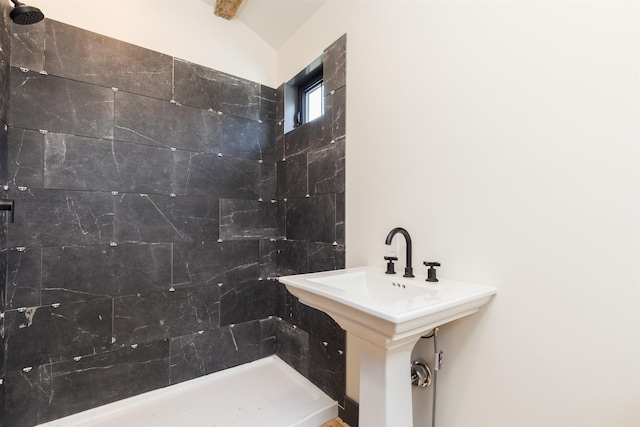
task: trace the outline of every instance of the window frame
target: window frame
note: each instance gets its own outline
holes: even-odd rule
[[[299,92],[298,106],[297,110],[299,115],[297,126],[310,122],[309,117],[309,95],[320,86],[321,94],[321,115],[315,118],[321,117],[324,113],[324,82],[322,68],[307,77],[302,83],[298,85],[298,94]]]
[[[283,132],[285,134],[309,122],[308,117],[308,112],[305,104],[306,96],[310,90],[317,86],[318,84],[322,84],[322,97],[321,99],[322,115],[317,117],[313,121],[325,115],[324,94],[323,56],[322,55],[313,61],[290,80],[284,84],[284,115]]]

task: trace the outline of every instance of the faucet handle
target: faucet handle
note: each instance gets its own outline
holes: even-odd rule
[[[426,281],[433,282],[438,282],[438,280],[436,274],[436,269],[433,267],[438,267],[442,265],[438,262],[428,262],[426,261],[422,263],[429,268],[427,271],[427,277]]]
[[[386,274],[395,274],[394,266],[393,262],[398,260],[398,258],[393,256],[384,256],[384,259],[388,261],[387,266]]]

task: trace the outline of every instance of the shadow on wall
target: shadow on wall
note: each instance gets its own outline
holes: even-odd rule
[[[285,214],[276,198],[276,165],[280,160],[276,142],[277,90],[50,20],[13,30],[10,62],[10,96],[7,167],[0,168],[10,198],[16,199],[16,216],[6,235],[6,293],[3,297],[5,353],[2,387],[6,425],[32,425],[274,354],[278,329],[286,329],[274,314],[286,320],[282,289],[277,282],[262,279],[276,275],[279,214]],[[309,358],[315,350],[304,348],[303,357]]]

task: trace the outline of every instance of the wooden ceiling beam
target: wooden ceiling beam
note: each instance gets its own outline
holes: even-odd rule
[[[235,15],[239,7],[243,0],[216,0],[216,4],[214,12],[216,16],[221,17],[228,20],[232,19]]]

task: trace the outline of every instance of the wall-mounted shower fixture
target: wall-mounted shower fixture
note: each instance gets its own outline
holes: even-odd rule
[[[17,0],[11,0],[15,7],[10,13],[10,17],[14,23],[22,25],[28,25],[33,24],[39,22],[44,19],[44,15],[38,8],[26,5],[22,3]]]
[[[3,210],[10,211],[10,222],[13,223],[14,221],[14,214],[15,210],[14,206],[15,206],[14,200],[10,199],[0,199],[0,210]]]

